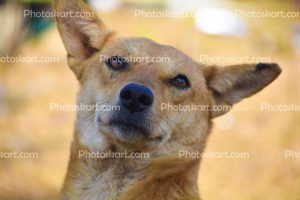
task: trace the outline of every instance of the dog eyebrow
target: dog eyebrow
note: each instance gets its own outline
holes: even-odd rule
[[[134,52],[132,47],[130,45],[127,39],[124,40],[124,41],[127,48],[129,54],[133,53]]]
[[[169,67],[173,68],[174,69],[180,68],[179,67],[176,62],[172,62],[170,59],[170,62],[168,66]]]

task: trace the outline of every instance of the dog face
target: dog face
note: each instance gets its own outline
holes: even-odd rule
[[[96,113],[97,125],[101,133],[104,134],[115,142],[124,146],[138,150],[154,148],[168,140],[172,135],[181,134],[186,129],[197,123],[197,118],[204,118],[207,123],[208,113],[198,113],[199,117],[196,117],[197,113],[182,112],[182,113],[166,109],[162,111],[161,106],[167,103],[171,105],[181,104],[183,105],[195,102],[202,104],[209,104],[210,100],[204,77],[197,63],[190,58],[179,51],[171,47],[158,44],[148,39],[140,38],[126,38],[124,39],[118,39],[110,44],[100,53],[95,57],[105,57],[104,61],[99,63],[99,67],[93,68],[94,72],[91,74],[97,74],[97,80],[98,90],[95,95],[96,97],[96,102],[101,102],[105,104],[117,106],[120,109],[101,112],[101,108]],[[152,62],[142,61],[136,58],[147,58],[166,58],[164,62]],[[131,58],[130,62],[126,61],[126,58]],[[86,79],[87,82],[92,79]]]
[[[179,149],[200,149],[203,145],[209,132],[211,119],[226,113],[229,109],[213,110],[213,106],[230,106],[259,91],[275,79],[280,73],[280,68],[275,64],[248,64],[224,67],[212,66],[204,66],[173,47],[158,44],[149,39],[141,38],[121,38],[115,33],[106,28],[96,14],[81,2],[67,3],[63,1],[55,1],[55,9],[60,12],[79,12],[92,13],[90,17],[72,18],[57,18],[58,26],[60,33],[68,54],[68,62],[80,83],[80,90],[78,96],[78,103],[86,105],[93,105],[96,109],[79,111],[77,117],[76,128],[82,143],[91,148],[99,148],[103,146],[112,144],[133,151],[157,151],[161,154],[170,153]],[[173,106],[188,106],[203,106],[201,110],[189,110],[185,111],[173,109]],[[154,62],[152,58],[159,58],[160,62]],[[151,61],[144,59],[148,57]]]
[[[124,38],[122,39],[115,39],[105,46],[101,52],[96,53],[90,59],[89,64],[85,66],[80,78],[81,86],[81,91],[79,94],[80,103],[85,104],[97,105],[93,114],[94,118],[89,118],[96,126],[100,134],[103,134],[114,143],[132,150],[148,150],[157,148],[157,146],[176,136],[180,139],[188,140],[178,136],[191,128],[200,130],[201,127],[200,119],[205,122],[202,126],[207,126],[209,115],[208,111],[198,112],[181,112],[161,108],[163,104],[176,105],[188,105],[197,102],[197,104],[210,105],[211,101],[210,94],[207,88],[205,79],[200,65],[184,54],[174,48],[158,44],[148,39],[142,38]],[[145,58],[165,58],[165,62],[150,62],[138,60],[137,58]],[[116,109],[103,110],[103,105]],[[185,135],[188,139],[192,136]],[[128,58],[132,58],[130,62]]]

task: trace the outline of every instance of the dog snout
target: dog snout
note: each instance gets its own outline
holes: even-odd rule
[[[137,112],[141,112],[145,110],[150,108],[152,106],[154,98],[153,91],[152,93],[151,89],[146,86],[140,84],[134,83],[129,83],[121,90],[119,99],[122,106],[132,113]]]

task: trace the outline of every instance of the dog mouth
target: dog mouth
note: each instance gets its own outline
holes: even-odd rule
[[[131,122],[121,121],[114,120],[109,123],[109,124],[111,127],[116,128],[121,132],[128,135],[128,136],[133,135],[140,135],[145,136],[149,135],[149,132],[147,128],[143,127]]]
[[[155,120],[151,113],[144,112],[138,113],[131,113],[127,112],[121,108],[121,111],[117,112],[111,112],[107,115],[96,115],[99,131],[103,134],[107,136],[113,143],[126,147],[130,148],[135,147],[138,149],[143,149],[151,146],[155,146],[163,142],[167,134],[167,130],[163,129],[159,123]]]
[[[135,145],[142,144],[147,145],[145,144],[152,143],[157,143],[157,144],[162,142],[164,138],[164,136],[160,134],[159,135],[155,135],[151,132],[152,128],[146,126],[147,123],[138,124],[140,123],[138,123],[120,120],[114,120],[110,121],[108,125],[109,125],[111,131],[111,135],[112,133],[116,139],[122,143],[135,144]]]

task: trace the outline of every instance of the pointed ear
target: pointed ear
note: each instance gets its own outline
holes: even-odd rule
[[[63,42],[68,54],[68,63],[71,69],[73,70],[77,77],[79,77],[81,70],[80,64],[90,57],[95,53],[101,49],[101,48],[106,42],[109,39],[114,35],[114,32],[108,30],[102,22],[97,16],[95,12],[90,9],[87,5],[80,0],[54,0],[54,7],[56,14],[57,12],[56,19],[57,23],[59,32]]]
[[[211,92],[213,96],[215,105],[231,106],[236,103],[240,101],[244,98],[248,97],[260,91],[278,77],[281,72],[280,67],[276,64],[270,64],[260,63],[258,64],[247,64],[231,66],[223,67],[212,66],[204,68],[204,75],[206,79],[208,88]],[[218,112],[216,111],[212,111],[212,117],[216,117],[224,114],[230,110],[223,110]]]

